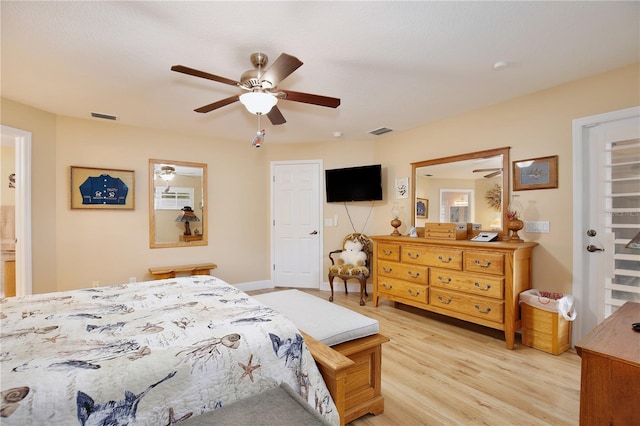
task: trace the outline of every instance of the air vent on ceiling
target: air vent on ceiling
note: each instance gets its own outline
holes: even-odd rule
[[[389,128],[383,127],[381,127],[370,131],[369,133],[375,135],[381,135],[392,131],[394,130]]]
[[[110,120],[117,120],[117,116],[108,114],[93,112],[91,112],[91,116],[95,118],[105,119]]]

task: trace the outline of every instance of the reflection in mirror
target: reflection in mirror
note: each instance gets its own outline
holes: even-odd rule
[[[505,210],[502,204],[502,200],[508,199],[509,179],[509,147],[501,148],[412,163],[412,174],[413,184],[411,188],[414,200],[421,199],[429,200],[427,204],[429,211],[424,215],[419,215],[414,211],[411,224],[419,228],[424,227],[426,222],[462,222],[478,224],[481,230],[505,233],[502,225],[505,221]]]
[[[208,240],[206,223],[207,211],[206,195],[207,191],[207,165],[203,163],[196,163],[166,160],[149,159],[149,200],[150,222],[149,232],[151,248],[192,246],[197,245],[207,245]]]

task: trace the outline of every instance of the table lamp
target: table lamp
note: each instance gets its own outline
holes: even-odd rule
[[[192,235],[190,228],[190,222],[199,222],[200,220],[195,214],[195,213],[190,206],[185,206],[181,209],[182,213],[176,218],[176,222],[185,222],[185,231],[183,235],[188,236]]]

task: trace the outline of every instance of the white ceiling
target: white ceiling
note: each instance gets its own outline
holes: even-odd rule
[[[333,132],[342,131],[344,141],[382,139],[367,132],[383,126],[400,132],[434,120],[492,104],[640,61],[640,1],[612,2],[536,2],[266,2],[24,2],[2,1],[1,6],[1,96],[60,115],[91,119],[90,112],[118,115],[118,123],[251,142],[258,127],[257,120],[239,102],[206,114],[195,113],[193,109],[241,92],[231,86],[170,71],[172,65],[181,64],[235,80],[252,66],[248,58],[252,52],[265,52],[273,62],[282,51],[298,57],[305,64],[280,84],[279,88],[341,98],[341,106],[334,109],[286,101],[277,104],[288,122],[275,127],[264,117],[265,143],[334,141]],[[495,70],[496,61],[505,61],[508,66]]]

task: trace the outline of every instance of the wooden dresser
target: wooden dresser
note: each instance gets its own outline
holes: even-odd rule
[[[632,324],[640,321],[640,303],[627,302],[594,329],[576,345],[576,350],[582,359],[581,372],[580,413],[580,425],[627,425],[638,424],[640,417],[640,333],[632,330]]]
[[[521,326],[519,304],[519,293],[531,287],[532,252],[537,243],[477,242],[466,240],[441,240],[422,238],[383,236],[374,236],[374,259],[373,264],[374,306],[378,306],[379,298],[384,298],[430,311],[504,331],[507,348],[513,349],[515,333]]]

